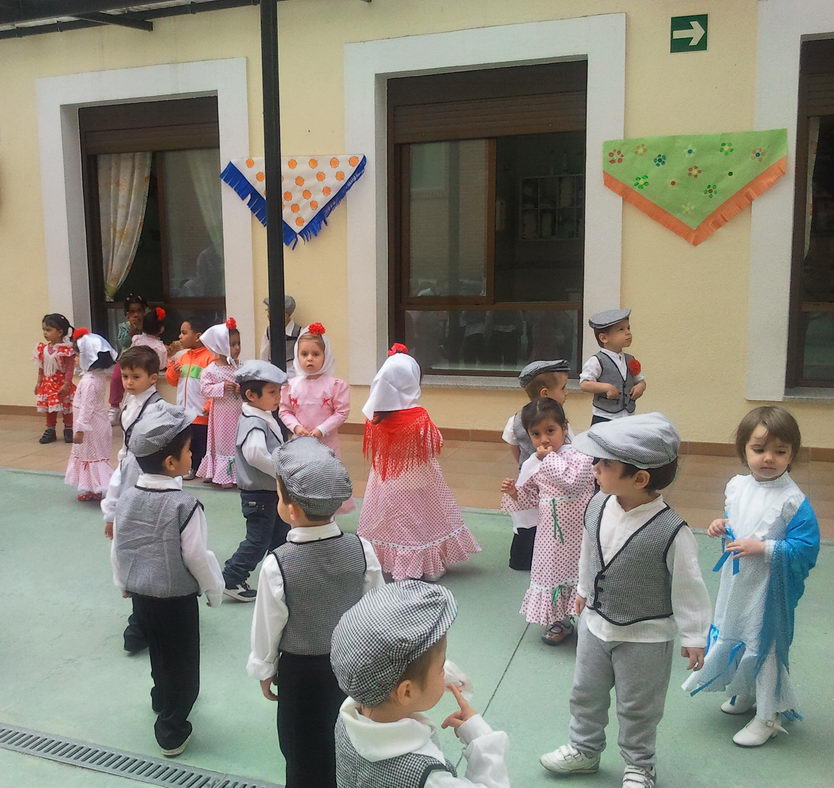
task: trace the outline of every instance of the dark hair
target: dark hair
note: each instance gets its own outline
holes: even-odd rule
[[[91,363],[89,370],[104,370],[113,367],[115,363],[109,351],[99,351],[97,359]]]
[[[526,405],[521,409],[521,422],[524,429],[528,432],[539,422],[546,418],[551,418],[563,428],[567,428],[567,419],[561,404],[548,397],[543,397],[534,400]]]
[[[146,345],[135,345],[125,350],[118,361],[123,369],[143,369],[148,375],[159,374],[160,370],[159,361],[159,357],[156,352]]]
[[[123,304],[124,313],[127,314],[131,305],[136,304],[140,304],[146,310],[148,305],[145,298],[138,294],[130,293],[125,298]]]
[[[678,460],[676,457],[672,462],[655,468],[645,469],[640,469],[633,465],[621,462],[622,470],[621,477],[632,477],[636,475],[638,471],[645,470],[649,475],[649,480],[645,489],[649,491],[656,491],[664,489],[672,483],[676,475],[678,464]]]
[[[535,376],[524,388],[525,391],[530,399],[534,400],[539,397],[539,393],[542,388],[549,388],[557,386],[560,382],[560,375],[568,376],[568,371],[550,371],[543,372]]]
[[[160,319],[156,308],[152,308],[147,311],[143,318],[142,329],[144,333],[149,335],[158,336],[164,331],[165,325],[165,318]]]
[[[319,515],[311,516],[302,503],[302,502],[292,496],[287,489],[281,476],[276,477],[277,485],[280,491],[281,499],[288,504],[292,503],[300,508],[308,520],[315,522],[327,523],[333,518],[329,517],[323,517]]]
[[[235,335],[240,336],[240,332],[239,329],[235,328],[230,328],[231,329],[228,329],[229,336],[231,339],[232,335]]]
[[[746,446],[757,426],[762,425],[766,429],[768,437],[775,437],[791,447],[792,451],[791,461],[795,459],[801,446],[801,434],[798,424],[792,414],[784,408],[777,406],[760,406],[747,413],[741,421],[736,431],[735,442],[736,453],[742,463],[746,464]]]
[[[202,333],[208,329],[212,324],[212,320],[206,315],[192,315],[183,319],[183,323],[188,323],[193,331],[196,333]]]
[[[67,318],[63,315],[59,313],[48,313],[42,319],[42,324],[62,331],[64,336],[70,333],[71,325]]]
[[[267,381],[259,380],[252,380],[243,382],[239,383],[240,395],[244,403],[250,402],[246,395],[247,392],[252,391],[258,398],[262,395],[264,387],[267,385]]]
[[[598,329],[592,329],[597,342],[600,347],[604,347],[604,346],[600,338],[603,333],[609,333],[613,327],[617,325],[621,321],[617,321],[617,322],[604,328]],[[624,318],[622,319],[628,321],[630,318]]]
[[[398,680],[397,685],[407,680],[411,680],[421,687],[424,687],[428,676],[429,669],[436,656],[442,649],[446,641],[445,633],[444,636],[430,647],[418,657],[409,663]]]
[[[165,474],[164,462],[167,457],[172,457],[179,459],[192,435],[191,424],[175,435],[167,446],[160,450],[152,454],[142,457],[135,457],[140,468],[144,473],[161,474]]]

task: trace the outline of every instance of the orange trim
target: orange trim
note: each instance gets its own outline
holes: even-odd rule
[[[777,179],[787,172],[787,156],[784,156],[735,193],[721,204],[694,229],[632,188],[605,172],[603,174],[604,185],[650,217],[694,245],[698,245],[734,217],[774,184]]]

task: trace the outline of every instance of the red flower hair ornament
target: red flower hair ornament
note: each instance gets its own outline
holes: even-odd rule
[[[228,330],[237,330],[237,324],[235,318],[230,317],[225,321],[225,325]]]
[[[161,307],[156,307],[154,310],[156,317],[159,322],[163,322],[166,318],[167,314],[165,310]]]
[[[628,371],[632,376],[636,376],[640,373],[642,368],[640,362],[636,359],[632,359],[627,363]]]
[[[318,335],[323,335],[327,332],[323,324],[317,322],[309,325],[307,330],[309,334]]]
[[[399,353],[409,354],[409,348],[403,344],[399,343],[394,343],[389,350],[387,354],[389,357]]]
[[[81,327],[74,330],[72,334],[72,340],[76,341],[85,335],[90,333],[90,330],[87,328]]]

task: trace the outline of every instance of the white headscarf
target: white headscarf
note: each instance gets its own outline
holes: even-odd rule
[[[420,367],[414,358],[404,353],[395,353],[387,358],[372,381],[368,399],[362,410],[367,419],[372,419],[375,412],[404,410],[415,406],[421,394],[420,383]]]
[[[326,333],[310,332],[311,325],[317,328],[322,325],[314,323],[306,326],[299,332],[299,337],[294,346],[294,358],[293,365],[295,372],[295,376],[292,380],[297,380],[312,376],[330,375],[336,362],[331,350],[331,345]],[[324,359],[321,369],[311,375],[304,371],[299,359],[299,347],[301,340],[306,333],[313,333],[322,339],[324,346]]]
[[[225,357],[228,363],[233,366],[237,366],[239,362],[231,357],[229,332],[231,328],[236,328],[236,323],[229,327],[229,323],[235,319],[230,318],[225,322],[214,325],[209,328],[201,334],[200,339],[203,345],[217,355]]]
[[[109,353],[115,362],[118,356],[115,350],[106,339],[97,334],[91,333],[85,333],[76,340],[76,344],[78,348],[79,364],[82,372],[87,372],[92,364],[99,359],[99,353],[105,352]]]

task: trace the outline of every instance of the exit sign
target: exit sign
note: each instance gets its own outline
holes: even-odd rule
[[[708,34],[708,14],[671,17],[670,48],[671,53],[703,51],[707,50]]]

